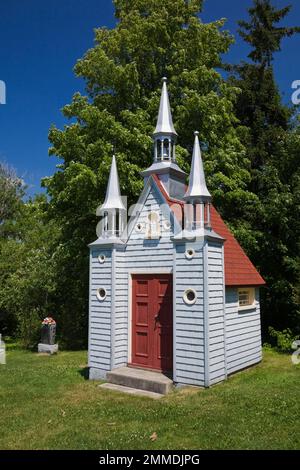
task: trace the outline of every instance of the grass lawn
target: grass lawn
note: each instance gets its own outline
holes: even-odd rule
[[[235,449],[300,449],[300,366],[293,365],[289,356],[280,355],[272,351],[265,351],[263,363],[251,369],[233,376],[227,381],[208,390],[182,389],[158,401],[116,393],[98,388],[97,383],[85,380],[85,371],[87,356],[86,352],[61,352],[55,357],[42,356],[21,350],[12,345],[8,348],[7,365],[0,365],[0,412],[1,420],[0,449]],[[158,438],[153,443],[149,438],[156,431]]]

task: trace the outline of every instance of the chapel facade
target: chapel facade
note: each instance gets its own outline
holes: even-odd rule
[[[89,366],[90,379],[106,379],[109,373],[124,367],[136,368],[142,371],[156,371],[167,375],[174,383],[207,387],[226,379],[228,375],[260,362],[262,356],[259,288],[265,283],[212,204],[212,198],[206,183],[198,133],[195,132],[191,170],[187,186],[187,176],[176,163],[176,145],[177,135],[173,122],[166,81],[164,78],[157,124],[153,135],[154,153],[153,164],[140,175],[144,180],[144,189],[128,222],[125,205],[121,196],[115,155],[113,158],[105,201],[99,211],[102,221],[100,236],[90,247]]]

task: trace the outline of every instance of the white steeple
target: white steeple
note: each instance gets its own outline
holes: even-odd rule
[[[107,187],[106,196],[105,200],[100,210],[101,212],[106,211],[110,209],[118,209],[125,210],[121,197],[119,181],[117,168],[115,155],[113,155],[109,179]]]
[[[109,179],[107,187],[106,195],[105,200],[101,207],[97,210],[97,215],[104,215],[103,222],[102,238],[115,238],[120,236],[124,228],[126,209],[122,201],[119,182],[116,160],[115,155],[113,155]]]
[[[167,78],[165,77],[161,80],[163,80],[163,85],[161,95],[160,106],[158,115],[157,124],[155,130],[153,134],[154,142],[154,163],[159,162],[175,162],[176,158],[175,151],[175,147],[177,136],[173,123],[172,115],[171,111],[170,104],[167,87]]]
[[[146,184],[150,175],[157,175],[170,197],[181,199],[185,192],[185,186],[186,174],[179,167],[176,162],[176,148],[177,134],[174,127],[167,87],[167,80],[164,76],[163,81],[160,104],[156,127],[153,134],[154,146],[154,160],[151,166],[141,173]]]
[[[201,233],[204,229],[211,228],[210,217],[210,210],[211,196],[207,188],[204,171],[199,139],[199,132],[194,132],[195,138],[192,161],[189,183],[189,185],[184,198],[187,204],[185,206],[185,229],[189,231]]]
[[[162,134],[166,135],[171,134],[177,135],[175,128],[174,128],[172,116],[170,104],[167,87],[167,77],[162,77],[163,84],[161,96],[159,112],[157,122],[156,128],[154,132],[154,136],[158,134]]]
[[[183,199],[190,200],[195,198],[198,200],[203,202],[207,202],[211,200],[211,195],[207,188],[204,171],[199,139],[199,132],[194,132],[195,138],[193,153],[189,183],[187,191]]]

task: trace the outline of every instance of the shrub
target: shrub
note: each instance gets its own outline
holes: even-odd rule
[[[282,331],[276,331],[273,327],[269,327],[269,332],[270,336],[276,340],[276,349],[280,352],[288,353],[293,351],[292,345],[294,341],[298,340],[300,337],[298,336],[294,336],[291,330],[290,329],[286,329]]]
[[[19,338],[20,336],[22,346],[27,349],[35,349],[40,339],[41,329],[41,315],[38,309],[34,309],[28,314],[24,314],[19,316],[19,321],[18,330]]]

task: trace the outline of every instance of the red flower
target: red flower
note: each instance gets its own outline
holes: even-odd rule
[[[43,325],[56,325],[56,324],[55,320],[51,317],[46,317],[42,322]]]

